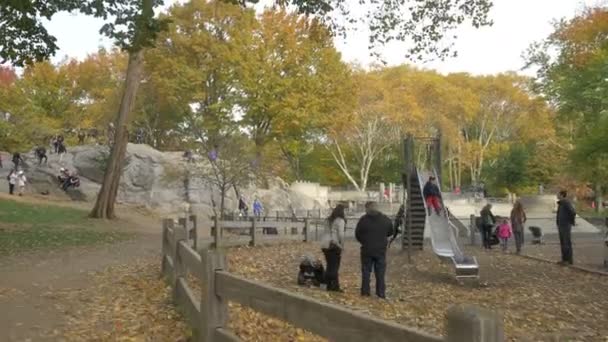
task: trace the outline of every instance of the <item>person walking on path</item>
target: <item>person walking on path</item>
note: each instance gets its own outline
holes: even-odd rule
[[[35,149],[35,154],[39,162],[39,166],[41,165],[43,160],[44,160],[45,163],[48,163],[48,159],[46,153],[46,148],[42,146],[40,146]]]
[[[62,162],[62,160],[64,156],[67,152],[67,150],[62,140],[58,145],[58,148],[57,153],[60,155],[59,162]]]
[[[519,200],[517,200],[514,205],[512,210],[510,214],[510,220],[516,247],[516,253],[520,255],[522,247],[524,244],[524,227],[527,220],[526,214],[524,210],[523,206]]]
[[[52,145],[51,155],[54,151],[54,153],[57,153],[58,145],[58,137],[59,136],[55,135],[51,138],[51,147]]]
[[[247,217],[248,215],[248,207],[246,203],[245,202],[244,197],[240,196],[239,201],[238,208],[240,213],[243,217]]]
[[[507,219],[503,219],[502,223],[498,226],[498,238],[500,239],[503,253],[504,252],[506,252],[508,247],[508,241],[512,236],[513,235],[512,228]]]
[[[15,152],[13,155],[12,160],[14,167],[15,170],[18,170],[21,163],[22,164],[24,162],[22,157],[20,153],[19,152]]]
[[[423,195],[427,205],[428,210],[428,214],[430,217],[433,209],[434,209],[438,216],[441,216],[441,207],[440,202],[441,194],[439,188],[435,182],[436,180],[434,176],[430,176],[423,189]]]
[[[560,191],[558,194],[558,206],[556,220],[559,235],[561,250],[561,260],[558,264],[564,265],[568,264],[573,265],[573,254],[571,236],[572,227],[575,223],[576,212],[571,202],[567,198],[567,191]]]
[[[20,170],[17,174],[17,184],[19,188],[19,196],[22,196],[25,190],[25,186],[27,182],[27,179],[24,173],[24,171]]]
[[[386,254],[388,242],[388,238],[393,234],[393,225],[390,219],[379,211],[375,202],[369,202],[365,204],[366,214],[361,217],[355,229],[355,236],[357,240],[361,245],[360,255],[361,257],[362,277],[361,296],[370,296],[370,281],[372,270],[375,274],[376,284],[376,294],[379,298],[386,299],[386,292],[385,277],[386,267]]]
[[[491,210],[493,206],[489,203],[483,207],[480,213],[481,219],[481,230],[483,245],[484,249],[491,249],[491,242],[490,242],[492,234],[493,228],[496,222],[495,216],[493,214]]]
[[[17,183],[17,171],[13,169],[12,169],[7,177],[7,180],[9,184],[9,193],[10,195],[14,195],[14,189]]]
[[[255,198],[253,205],[253,209],[254,215],[257,219],[261,218],[263,210],[263,206],[261,202],[258,198]]]
[[[321,239],[321,248],[326,260],[325,282],[328,291],[333,291],[342,292],[339,281],[339,271],[341,259],[341,254],[343,249],[344,243],[345,227],[346,223],[345,214],[345,206],[338,204],[327,219],[327,222],[324,233]]]

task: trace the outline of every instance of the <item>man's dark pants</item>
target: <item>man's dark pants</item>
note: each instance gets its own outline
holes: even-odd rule
[[[564,225],[558,225],[558,229],[562,256],[562,261],[571,264],[573,263],[573,252],[572,247],[571,234],[572,226],[566,224]]]
[[[385,282],[386,260],[386,254],[376,256],[372,256],[361,254],[362,276],[361,295],[366,296],[370,295],[370,281],[372,270],[375,274],[376,284],[376,295],[381,298],[385,298]]]

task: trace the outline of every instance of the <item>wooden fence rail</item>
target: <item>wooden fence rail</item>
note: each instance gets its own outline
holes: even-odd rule
[[[281,289],[250,280],[228,272],[226,258],[222,249],[206,249],[199,254],[188,241],[189,235],[188,228],[183,225],[174,226],[172,220],[163,220],[161,274],[172,287],[174,303],[180,308],[193,330],[196,341],[207,342],[235,342],[242,341],[228,329],[228,302],[234,302],[282,320],[332,341],[367,342],[437,342],[441,341],[456,342],[470,341],[479,342],[502,342],[504,338],[502,319],[498,314],[480,308],[468,306],[457,306],[450,308],[447,314],[447,334],[445,338],[428,334],[396,323],[383,320],[333,304],[326,303]],[[186,280],[188,272],[193,275],[202,290],[199,300]],[[221,234],[219,228],[215,234]]]

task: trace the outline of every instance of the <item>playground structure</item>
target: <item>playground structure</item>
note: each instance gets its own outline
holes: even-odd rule
[[[429,232],[432,250],[439,258],[453,264],[455,271],[455,277],[459,280],[466,278],[479,279],[479,266],[476,258],[464,255],[458,243],[458,229],[450,218],[450,214],[441,198],[442,215],[427,215],[427,206],[423,196],[423,188],[426,181],[430,176],[435,176],[441,190],[441,139],[440,135],[436,138],[416,138],[409,136],[404,140],[405,172],[403,178],[407,192],[405,224],[404,234],[402,234],[402,248],[408,252],[408,259],[411,263],[411,251],[416,250],[421,250],[423,246],[425,229]],[[414,154],[414,146],[415,140],[421,141],[427,153],[425,161],[422,165],[416,165]]]

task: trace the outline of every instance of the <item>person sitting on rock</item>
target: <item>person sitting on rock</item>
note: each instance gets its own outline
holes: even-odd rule
[[[80,186],[80,181],[78,176],[76,172],[73,172],[65,181],[62,185],[62,189],[67,192],[67,190],[71,187],[76,188]]]
[[[45,163],[48,163],[48,159],[46,153],[47,153],[46,148],[42,147],[44,146],[40,146],[35,149],[35,154],[39,162],[39,166],[40,164],[41,166],[43,159]]]
[[[59,171],[59,176],[58,174],[57,178],[60,184],[62,184],[67,180],[69,179],[70,175],[69,171],[65,168],[61,167]]]

